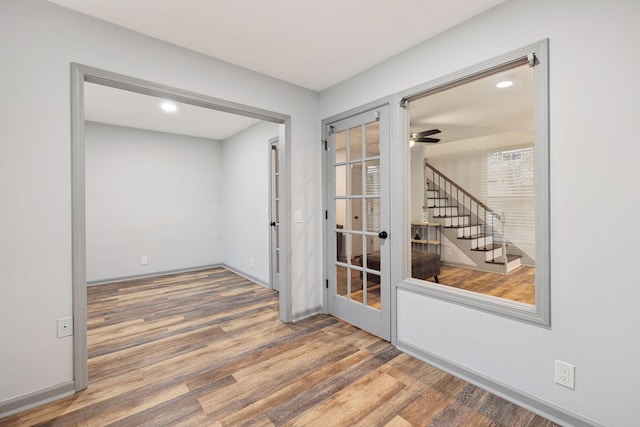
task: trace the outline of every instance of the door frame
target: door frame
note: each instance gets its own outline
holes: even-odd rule
[[[148,95],[172,99],[179,102],[281,124],[280,145],[280,169],[281,173],[280,192],[280,217],[282,226],[280,230],[281,266],[279,301],[279,316],[281,321],[289,323],[292,319],[291,288],[290,240],[291,236],[290,223],[291,191],[290,182],[291,160],[291,117],[286,115],[193,92],[76,63],[71,63],[71,163],[72,243],[72,277],[73,335],[73,362],[74,388],[78,391],[88,387],[87,309],[86,248],[85,177],[85,146],[84,81]]]
[[[390,179],[388,200],[390,204],[389,232],[390,258],[389,266],[390,286],[389,310],[390,332],[390,342],[395,345],[397,337],[397,284],[402,281],[404,273],[403,258],[408,252],[403,234],[408,220],[398,215],[393,215],[398,210],[392,208],[400,203],[405,203],[405,191],[403,186],[406,181],[407,167],[399,171],[395,167],[406,163],[408,144],[399,143],[405,129],[403,110],[400,106],[400,96],[392,95],[323,119],[321,123],[322,193],[322,206],[324,218],[322,232],[323,252],[323,313],[329,314],[329,306],[330,290],[328,284],[330,274],[329,265],[332,260],[329,256],[328,233],[330,229],[328,222],[328,213],[329,205],[332,201],[328,199],[328,183],[327,164],[328,160],[324,147],[329,135],[328,130],[330,124],[339,121],[388,105],[389,117],[389,171]]]

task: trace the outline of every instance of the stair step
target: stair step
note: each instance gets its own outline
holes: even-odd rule
[[[486,235],[482,237],[478,237],[467,239],[469,243],[471,250],[484,250],[481,248],[486,248],[490,246],[495,244],[494,241],[494,236],[490,235]],[[489,248],[485,250],[490,250]]]
[[[497,244],[489,244],[491,245],[482,246],[475,248],[470,249],[473,251],[480,251],[485,252],[497,249],[502,247],[501,245]]]
[[[483,233],[479,234],[475,234],[467,236],[457,237],[459,239],[466,240],[470,240],[488,237],[492,237],[491,236],[490,234],[486,234]]]
[[[506,262],[507,264],[511,262],[519,259],[523,257],[520,255],[507,255],[507,260]],[[506,263],[503,261],[489,260],[485,262],[491,264],[505,265],[504,264]]]
[[[444,207],[448,205],[449,201],[445,198],[429,198],[428,197],[426,206],[423,207],[425,208]]]
[[[467,224],[465,225],[448,226],[445,228],[452,228],[459,229],[473,227],[478,227],[481,225],[475,224]]]
[[[444,221],[443,223],[444,227],[451,228],[455,228],[459,227],[468,226],[471,220],[470,215],[458,215],[454,216],[440,217]],[[436,218],[438,217],[433,217]]]
[[[455,217],[459,217],[461,216],[458,211],[458,207],[429,207],[432,211],[432,217],[437,218]]]

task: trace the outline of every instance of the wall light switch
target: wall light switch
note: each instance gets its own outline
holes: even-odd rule
[[[295,210],[294,213],[294,221],[297,223],[301,223],[302,221],[302,211],[300,210]]]

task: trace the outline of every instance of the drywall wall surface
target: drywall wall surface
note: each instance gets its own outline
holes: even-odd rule
[[[271,153],[269,140],[278,136],[279,125],[267,122],[261,122],[240,133],[225,140],[223,144],[223,196],[224,216],[218,227],[223,234],[224,248],[222,255],[223,263],[248,276],[257,279],[264,284],[268,284],[270,280],[269,273],[270,254],[269,239],[270,232],[269,197],[269,160]]]
[[[0,192],[3,206],[0,224],[0,331],[3,341],[0,357],[0,403],[72,381],[72,338],[56,339],[56,319],[72,315],[71,241],[70,64],[74,62],[194,92],[285,114],[291,116],[291,175],[292,209],[304,211],[304,222],[296,227],[292,242],[292,311],[297,312],[321,304],[321,205],[320,132],[318,122],[317,93],[100,21],[41,0],[0,1],[0,50],[3,58],[0,106]]]
[[[640,110],[635,94],[640,93],[640,63],[634,55],[640,35],[637,19],[640,14],[640,3],[634,0],[600,1],[512,0],[321,93],[320,98],[321,117],[326,117],[451,73],[548,37],[550,45],[550,123],[551,325],[549,329],[526,324],[405,291],[398,291],[398,339],[559,407],[605,425],[628,426],[637,424],[640,369],[640,343],[635,338],[640,319],[637,303],[640,299],[636,268],[640,227],[635,226],[634,214],[640,207],[640,192],[627,190],[640,180],[637,120]],[[576,365],[574,391],[554,383],[554,363],[556,359]]]
[[[222,221],[222,143],[214,140],[90,122],[85,123],[85,172],[87,281],[95,282],[217,264],[221,263],[222,232],[219,225]],[[144,265],[142,257],[147,257]]]

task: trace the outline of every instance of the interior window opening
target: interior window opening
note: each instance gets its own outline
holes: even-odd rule
[[[409,101],[407,105],[410,122],[410,184],[409,271],[408,277],[529,305],[536,304],[536,254],[535,97],[535,69],[526,61],[508,68],[501,67],[494,73],[485,73],[481,76]]]

